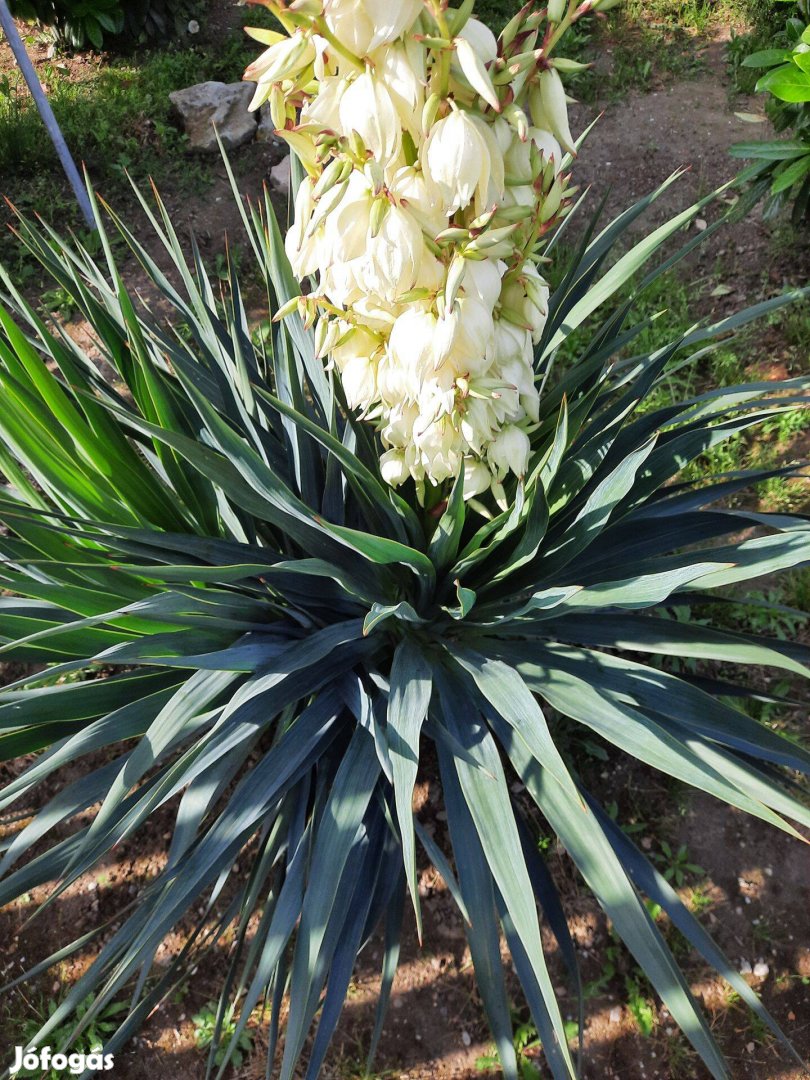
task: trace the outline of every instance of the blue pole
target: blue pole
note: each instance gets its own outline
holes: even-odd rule
[[[6,0],[0,0],[0,24],[36,104],[38,110],[53,143],[80,207],[86,222],[91,229],[95,229],[95,221],[89,196],[54,115],[49,101],[41,85],[33,64],[20,37],[9,10]]]

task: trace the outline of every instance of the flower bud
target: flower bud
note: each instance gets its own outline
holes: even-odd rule
[[[514,425],[510,424],[501,428],[487,448],[487,457],[490,464],[495,467],[497,477],[501,482],[509,470],[519,477],[525,475],[528,465],[531,448],[530,440],[524,431]]]
[[[399,450],[393,449],[385,452],[380,459],[380,469],[383,480],[393,487],[397,487],[406,482],[410,476],[410,472],[406,463],[404,453]]]
[[[566,150],[570,153],[575,152],[568,119],[567,101],[562,81],[559,74],[555,68],[551,67],[541,73],[539,82],[543,111],[548,120],[548,127]],[[535,126],[543,126],[535,119]]]
[[[567,7],[567,0],[549,0],[548,5],[548,20],[552,23],[560,23],[565,15]]]
[[[456,56],[460,68],[473,90],[497,112],[501,110],[500,101],[491,80],[484,63],[466,37],[456,38]]]
[[[464,470],[463,493],[465,501],[487,491],[491,485],[492,475],[484,463],[476,458],[469,457],[464,459]]]
[[[432,93],[427,99],[423,108],[421,120],[423,134],[427,137],[436,120],[441,102],[441,96],[437,93]]]

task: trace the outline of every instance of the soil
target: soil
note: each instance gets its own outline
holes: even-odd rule
[[[699,880],[706,907],[701,917],[735,965],[760,971],[746,976],[806,1058],[810,1058],[810,857],[806,846],[704,796],[685,797],[645,769],[611,756],[607,763],[585,763],[597,792],[626,801],[630,814],[641,805],[648,820],[639,819],[641,846],[656,848],[661,819],[707,876],[696,875],[681,891],[688,898]],[[607,214],[611,216],[685,166],[689,169],[662,197],[638,227],[648,229],[732,177],[736,168],[725,152],[731,143],[751,136],[751,126],[735,117],[735,110],[756,112],[759,101],[730,102],[720,39],[705,45],[703,71],[690,81],[674,81],[610,104],[582,150],[576,169],[578,183],[593,186],[594,202],[607,191]],[[425,946],[419,947],[407,911],[402,963],[396,978],[391,1009],[375,1066],[381,1075],[406,1080],[471,1078],[482,1075],[477,1058],[492,1052],[457,911],[437,873],[424,868],[420,881],[425,921]],[[564,897],[591,996],[587,1000],[583,1076],[589,1080],[699,1080],[707,1075],[662,1008],[654,1010],[651,1033],[644,1038],[627,1003],[626,978],[634,973],[625,953],[614,948],[613,974],[606,970],[606,950],[614,946],[608,925],[561,850],[551,849],[549,863]],[[33,892],[0,913],[0,940],[7,942],[0,961],[0,979],[6,981],[77,933],[115,915],[161,867],[172,822],[172,807],[166,807],[132,843],[121,845],[114,857],[65,893],[42,919],[23,925],[46,891]],[[194,1043],[193,1014],[215,995],[227,957],[222,953],[200,965],[186,997],[159,1008],[127,1050],[118,1055],[114,1076],[129,1080],[171,1076],[178,1080],[196,1080],[204,1075],[204,1058]],[[730,293],[700,305],[733,308],[775,291],[804,272],[773,257],[773,228],[755,214],[727,229],[721,242],[693,262],[695,275],[713,273],[719,258]],[[736,1078],[794,1080],[807,1075],[782,1057],[777,1043],[752,1027],[749,1016],[699,961],[682,953],[691,985],[704,1004]],[[374,1016],[381,945],[370,945],[353,982],[344,1020],[322,1076],[334,1080],[360,1076]],[[223,169],[205,195],[188,200],[164,188],[164,196],[179,231],[193,230],[210,258],[224,250],[224,233],[238,239],[241,227]],[[32,1015],[31,992],[11,994],[0,1009],[0,1046],[20,1042],[20,1017]],[[236,163],[242,190],[256,198],[268,171],[267,150],[256,146],[241,152]],[[47,1001],[84,971],[92,955],[81,953],[41,980],[37,991]],[[236,23],[235,4],[216,2],[203,30],[214,38]],[[264,1076],[264,1030],[255,1031],[256,1051],[236,1074],[252,1080]],[[441,833],[443,821],[426,786],[421,792],[425,822]],[[31,813],[57,790],[45,785],[23,811]],[[564,977],[550,947],[551,973],[565,1002]],[[578,130],[593,118],[595,108],[578,107],[574,116]],[[26,761],[0,766],[0,781],[19,772]],[[765,374],[777,373],[778,341],[773,361],[765,360]],[[0,837],[19,826],[0,817]],[[72,323],[69,331],[81,340],[88,328]],[[183,944],[183,927],[166,949]],[[78,773],[60,777],[62,784],[78,778]]]

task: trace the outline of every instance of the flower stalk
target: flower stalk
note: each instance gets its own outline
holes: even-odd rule
[[[573,190],[562,170],[565,153],[574,151],[560,72],[549,64],[549,54],[588,5],[569,0],[551,10],[529,2],[498,38],[473,15],[472,0],[453,13],[439,0],[298,0],[282,10],[292,36],[272,43],[245,74],[257,84],[253,107],[270,99],[274,115],[286,119],[277,132],[303,160],[308,174],[295,197],[295,219],[285,245],[297,278],[315,277],[316,290],[292,307],[316,330],[319,355],[340,374],[348,406],[375,426],[382,443],[381,474],[393,486],[413,479],[420,502],[431,506],[462,473],[465,499],[491,495],[502,504],[506,476],[526,474],[528,436],[538,418],[539,394],[535,384],[534,351],[546,323],[548,288],[539,270],[543,240],[569,211]]]

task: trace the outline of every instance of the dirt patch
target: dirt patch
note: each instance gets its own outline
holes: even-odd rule
[[[604,221],[609,221],[675,174],[682,173],[631,228],[628,235],[638,238],[732,180],[741,164],[727,153],[734,143],[773,136],[768,123],[754,125],[739,118],[737,112],[764,115],[762,97],[730,99],[722,35],[702,49],[703,72],[692,79],[672,81],[648,93],[630,92],[624,99],[604,106],[577,106],[573,111],[575,130],[584,130],[590,122],[596,121],[575,165],[575,181],[583,188],[592,187],[592,207],[607,193]],[[700,248],[690,264],[701,274],[721,265],[723,280],[731,286],[723,305],[730,310],[759,297],[764,285],[773,293],[785,285],[806,280],[810,259],[797,265],[795,253],[782,264],[772,256],[774,225],[763,221],[759,208],[723,230],[713,241]],[[730,192],[700,214],[699,225],[705,226],[727,210],[735,195]]]

